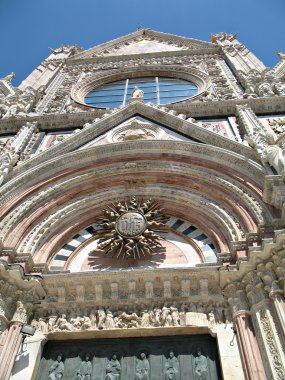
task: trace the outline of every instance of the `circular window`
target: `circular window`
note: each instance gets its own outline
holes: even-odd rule
[[[135,87],[137,87],[144,92],[144,102],[149,103],[162,104],[178,102],[192,97],[198,93],[198,87],[190,82],[182,79],[162,77],[143,77],[139,78],[125,79],[103,85],[96,88],[88,93],[85,97],[85,104],[93,107],[104,108],[112,108],[127,104]]]

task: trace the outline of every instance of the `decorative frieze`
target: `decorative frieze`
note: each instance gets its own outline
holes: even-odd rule
[[[89,307],[73,309],[69,308],[60,308],[63,312],[52,310],[45,310],[41,309],[37,310],[31,324],[39,331],[46,333],[61,331],[74,331],[97,330],[144,328],[163,327],[196,326],[207,327],[214,330],[216,324],[229,323],[228,314],[223,310],[227,308],[226,304],[210,304],[194,303],[187,306],[183,304],[179,306],[175,304],[164,303],[153,306],[138,305],[135,308],[130,306],[122,310],[118,307],[113,308],[109,307],[104,308],[100,306],[96,308]]]

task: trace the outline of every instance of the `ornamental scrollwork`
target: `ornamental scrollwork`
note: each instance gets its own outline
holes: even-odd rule
[[[98,242],[98,248],[104,250],[107,255],[123,259],[139,259],[144,256],[148,256],[153,252],[157,250],[161,245],[160,240],[163,238],[156,232],[166,232],[166,223],[169,218],[163,214],[163,211],[156,202],[150,199],[145,201],[139,200],[134,196],[128,201],[113,203],[104,210],[104,215],[98,220],[97,224],[99,228],[97,232]]]

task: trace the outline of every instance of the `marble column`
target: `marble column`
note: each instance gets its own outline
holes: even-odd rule
[[[258,345],[255,335],[251,319],[249,312],[245,311],[239,311],[234,315],[234,319],[236,324],[237,332],[237,337],[241,353],[242,361],[245,374],[245,378],[248,380],[266,380],[267,378],[264,369]]]

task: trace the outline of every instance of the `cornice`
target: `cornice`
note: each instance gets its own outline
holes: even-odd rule
[[[236,105],[247,105],[252,109],[254,113],[262,115],[278,114],[285,113],[285,97],[274,97],[270,98],[240,99],[234,99],[223,101],[192,102],[186,101],[179,103],[165,105],[170,109],[183,113],[188,117],[192,117],[204,119],[208,117],[224,117],[236,115]],[[21,117],[12,117],[5,119],[0,119],[0,134],[10,134],[18,132],[19,128],[28,122],[36,121],[40,131],[44,130],[49,131],[78,128],[87,122],[91,122],[97,117],[101,117],[105,114],[109,113],[113,110],[90,108],[90,111],[86,111],[73,113],[54,113],[40,115],[32,114]]]
[[[197,50],[202,47],[208,49],[215,45],[211,42],[207,42],[191,38],[183,37],[175,35],[159,32],[149,29],[140,29],[135,32],[118,38],[99,45],[91,48],[78,54],[79,60],[91,54],[101,54],[107,51],[111,50],[115,48],[119,48],[125,44],[129,44],[132,42],[137,42],[143,39],[149,40],[155,40],[155,41],[172,45],[176,45],[178,48],[181,47],[186,49],[190,49]],[[72,60],[76,60],[76,56],[70,59]],[[109,58],[112,55],[108,55]]]
[[[161,52],[141,53],[142,54],[115,55],[90,57],[82,58],[68,58],[65,62],[67,67],[76,65],[81,64],[113,62],[136,60],[147,58],[177,57],[188,56],[190,57],[204,55],[221,54],[222,50],[220,46],[216,46],[212,46],[207,48],[202,48],[190,50],[165,51]]]

